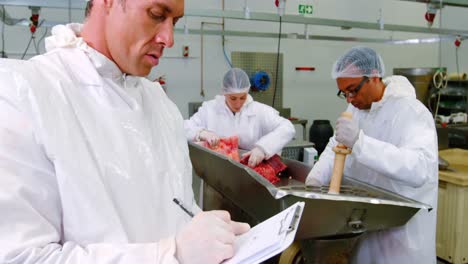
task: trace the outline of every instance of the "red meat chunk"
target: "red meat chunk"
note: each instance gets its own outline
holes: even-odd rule
[[[287,166],[282,162],[280,157],[277,155],[273,155],[270,159],[266,160],[263,161],[254,168],[253,168],[257,173],[261,175],[266,179],[273,184],[279,181],[280,181],[279,177],[276,175],[287,168]],[[249,157],[244,157],[240,162],[245,165],[247,165]]]
[[[239,162],[240,161],[238,148],[238,136],[231,136],[233,137],[221,138],[219,144],[215,147],[210,146],[207,142],[202,142],[201,145],[228,157],[234,160]]]

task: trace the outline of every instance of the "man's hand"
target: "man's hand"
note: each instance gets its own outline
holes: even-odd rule
[[[352,119],[344,117],[339,117],[336,123],[336,140],[340,143],[344,144],[347,148],[352,148],[357,140],[359,135],[359,129],[357,125]]]
[[[234,254],[234,247],[235,237],[248,231],[250,228],[249,224],[231,221],[228,211],[208,211],[197,214],[192,220],[176,237],[176,257],[181,264],[189,263],[192,264],[217,264],[227,259],[231,258]]]

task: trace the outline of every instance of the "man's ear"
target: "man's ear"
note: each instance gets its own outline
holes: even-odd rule
[[[381,77],[369,77],[369,80],[373,83],[377,83],[381,81]]]

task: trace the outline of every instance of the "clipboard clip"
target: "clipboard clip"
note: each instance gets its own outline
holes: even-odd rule
[[[278,232],[278,236],[284,233],[288,233],[292,231],[298,226],[298,222],[301,216],[301,212],[302,208],[300,206],[296,206],[293,210],[288,211],[288,212],[283,218],[280,222],[280,227]],[[292,218],[289,214],[293,214]]]

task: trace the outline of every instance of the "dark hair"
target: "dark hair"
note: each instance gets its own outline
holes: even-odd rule
[[[87,3],[85,10],[85,18],[88,17],[92,9],[93,5],[93,0],[89,0]],[[119,0],[120,3],[124,9],[125,11],[125,0]]]
[[[93,6],[93,0],[89,0],[87,3],[85,10],[85,17],[88,17],[90,13]]]

